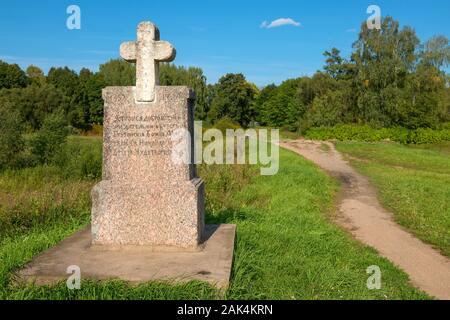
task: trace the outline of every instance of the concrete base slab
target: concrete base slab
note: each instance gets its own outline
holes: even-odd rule
[[[66,279],[71,275],[66,273],[68,267],[73,265],[80,266],[82,279],[104,280],[111,279],[119,279],[134,283],[140,283],[157,280],[178,281],[184,282],[194,280],[206,281],[221,289],[228,287],[232,264],[236,226],[228,224],[220,225],[206,225],[205,240],[197,251],[157,250],[151,247],[136,247],[114,248],[91,246],[91,233],[89,227],[64,240],[54,247],[44,252],[38,256],[17,274],[19,282],[30,282],[40,285],[52,284]]]

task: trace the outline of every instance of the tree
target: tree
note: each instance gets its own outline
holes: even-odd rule
[[[196,95],[195,118],[199,120],[206,120],[207,114],[209,110],[209,105],[207,102],[207,89],[206,78],[203,74],[202,69],[192,67],[186,68],[182,66],[177,66],[165,63],[160,66],[160,84],[168,86],[172,85],[184,85],[193,89]]]
[[[421,63],[427,65],[433,66],[439,70],[442,70],[442,68],[446,68],[450,63],[450,47],[448,38],[444,36],[435,36],[430,39],[426,42],[425,47],[421,53]]]
[[[384,17],[382,21],[381,30],[369,30],[364,22],[359,37],[353,46],[355,50],[351,56],[356,66],[356,75],[354,79],[354,87],[357,98],[357,108],[359,116],[358,120],[380,126],[388,126],[395,125],[399,114],[398,105],[392,101],[399,101],[401,90],[405,85],[408,74],[414,71],[417,59],[416,52],[419,42],[414,30],[409,27],[400,28],[399,23],[391,17]]]
[[[17,88],[21,88],[26,86],[28,82],[25,72],[16,64],[9,64],[0,60],[0,89],[4,88],[6,89]]]
[[[0,170],[7,168],[13,168],[17,166],[20,158],[20,155],[24,148],[24,144],[22,136],[22,127],[19,116],[15,111],[0,105]]]
[[[213,102],[216,98],[218,93],[217,86],[217,84],[208,84],[206,90],[206,101],[205,103],[208,109],[205,122],[211,123],[211,116],[212,112],[211,111],[211,107]]]
[[[84,68],[80,70],[79,79],[79,83],[80,87],[76,95],[72,101],[72,105],[68,115],[69,122],[72,126],[84,130],[89,130],[92,124],[103,124],[103,107],[102,90],[106,85],[102,74],[98,73],[93,73],[88,69]]]
[[[351,79],[354,75],[355,71],[354,64],[343,59],[340,55],[340,51],[336,48],[332,48],[331,52],[325,51],[323,55],[326,57],[326,64],[324,70],[332,77],[337,80],[347,80]]]
[[[50,114],[59,110],[65,114],[67,114],[70,106],[68,99],[63,93],[50,84],[45,84],[41,86],[31,85],[25,88],[4,89],[0,91],[0,106],[9,106],[9,110],[14,110],[18,112],[21,122],[25,126],[25,130],[29,131],[33,131],[40,128],[44,119]]]
[[[450,109],[450,101],[447,95],[447,88],[445,76],[436,67],[431,65],[421,64],[414,73],[410,74],[406,85],[402,92],[402,98],[399,102],[399,124],[405,127],[413,129],[424,127],[434,128],[438,127],[439,123],[447,120]]]
[[[93,74],[93,72],[87,68],[82,68],[79,73],[79,76],[78,76],[80,83],[84,84],[85,83],[88,81]]]
[[[265,126],[271,125],[268,115],[270,110],[265,109],[270,106],[266,102],[271,100],[277,92],[277,86],[274,84],[269,84],[261,90],[256,100],[255,105],[255,118],[257,122],[261,125],[267,125]]]
[[[42,126],[35,136],[32,138],[30,143],[31,147],[31,152],[39,164],[49,164],[53,160],[57,153],[61,151],[63,145],[66,141],[69,132],[67,126],[67,122],[62,113],[59,112],[48,115],[43,122]]]
[[[85,92],[89,107],[88,114],[89,112],[89,123],[94,124],[103,124],[103,107],[104,105],[102,97],[102,90],[105,86],[105,80],[102,74],[97,73],[92,76],[89,79],[86,83],[85,88]]]
[[[257,87],[247,82],[245,78],[242,74],[227,74],[220,79],[217,85],[216,92],[217,93],[213,100],[209,114],[210,119],[214,122],[226,116],[232,120],[238,122],[242,127],[247,127],[254,118],[255,112],[254,102],[258,92]]]
[[[343,122],[344,115],[343,114],[346,108],[345,104],[346,100],[344,91],[330,91],[322,96],[317,96],[313,101],[311,107],[308,111],[307,118],[309,125],[318,127],[323,126],[334,126]]]
[[[46,82],[46,78],[43,72],[39,67],[32,65],[31,65],[27,68],[26,72],[27,78],[28,76],[29,82],[30,84],[34,84],[39,86],[45,84]]]
[[[67,115],[68,122],[74,127],[83,130],[87,131],[90,127],[90,112],[89,114],[90,107],[89,100],[87,96],[86,89],[86,85],[88,81],[89,81],[93,74],[90,70],[86,68],[82,68],[79,73],[78,78],[79,83],[79,87],[72,98],[70,109]]]
[[[274,87],[267,89],[270,91],[264,93],[267,97],[266,101],[261,100],[260,118],[264,124],[276,127],[285,127],[293,132],[298,128],[298,124],[300,113],[298,97],[297,95],[300,81],[300,79],[290,79],[285,81],[279,86],[275,88]]]
[[[72,70],[67,67],[61,68],[56,68],[52,67],[49,71],[47,78],[47,82],[51,84],[61,91],[66,97],[68,97],[70,102],[74,102],[74,99],[77,95],[79,90],[80,90],[78,74]]]
[[[192,88],[196,94],[196,102],[195,115],[196,119],[205,120],[209,109],[209,105],[207,101],[207,89],[206,78],[203,74],[203,69],[191,67],[187,68],[182,66],[176,66],[173,64],[164,63],[160,65],[160,85],[167,86],[172,86],[183,85]],[[127,62],[121,59],[114,59],[100,66],[99,74],[103,79],[105,86],[134,86],[136,70],[135,65]]]
[[[135,65],[127,62],[122,59],[113,59],[106,63],[101,65],[100,66],[99,74],[102,76],[105,82],[106,86],[134,86],[136,82],[136,72]]]

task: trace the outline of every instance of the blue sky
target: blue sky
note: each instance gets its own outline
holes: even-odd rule
[[[162,40],[170,41],[177,49],[176,65],[201,66],[210,83],[215,83],[223,74],[241,72],[251,81],[260,86],[274,82],[279,83],[288,78],[312,74],[324,65],[322,53],[333,46],[339,48],[346,57],[349,53],[362,22],[368,18],[367,7],[372,4],[380,6],[383,15],[391,15],[403,25],[413,26],[422,42],[435,34],[443,34],[450,38],[450,0],[430,0],[426,1],[410,0],[371,1],[353,0],[340,1],[310,0],[273,1],[257,0],[173,0],[169,1],[155,0],[128,0],[124,1],[90,0],[77,1],[55,0],[42,0],[38,1],[18,0],[12,1],[0,0],[0,59],[25,67],[33,63],[46,71],[52,66],[68,66],[76,71],[84,66],[97,71],[99,64],[117,56],[121,41],[135,40],[137,23],[146,20],[153,21],[160,28]],[[66,26],[67,15],[66,10],[71,3],[81,7],[81,30],[68,30]],[[267,28],[271,22],[281,18],[292,19],[289,25]]]

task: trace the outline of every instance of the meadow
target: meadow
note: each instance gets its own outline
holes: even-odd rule
[[[225,292],[219,292],[208,284],[196,281],[182,284],[159,282],[132,286],[117,280],[99,282],[83,280],[81,290],[69,290],[64,282],[51,286],[17,285],[14,281],[14,272],[38,254],[88,224],[90,217],[90,189],[100,179],[101,161],[101,139],[93,137],[76,137],[72,136],[61,156],[63,165],[44,166],[4,172],[0,177],[0,299],[266,299],[429,299],[427,295],[412,287],[409,283],[407,275],[371,249],[360,244],[332,221],[334,212],[334,199],[339,187],[336,183],[312,164],[289,151],[281,150],[279,174],[272,176],[260,176],[256,166],[237,165],[221,166],[200,166],[199,173],[206,183],[207,223],[236,223],[238,228],[230,288]],[[378,265],[382,270],[382,290],[369,290],[366,285],[368,275],[365,270],[372,265]]]

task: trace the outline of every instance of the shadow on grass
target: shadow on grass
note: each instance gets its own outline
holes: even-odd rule
[[[248,219],[247,215],[243,212],[242,211],[231,208],[227,208],[225,209],[220,211],[216,213],[214,213],[206,212],[205,219],[206,224],[214,224],[231,223],[235,223],[239,221],[243,221]]]

